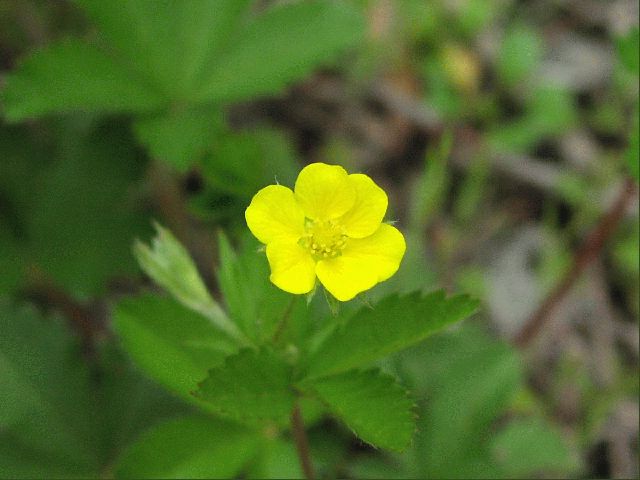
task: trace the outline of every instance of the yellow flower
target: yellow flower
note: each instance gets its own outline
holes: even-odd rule
[[[315,163],[304,168],[297,178],[294,191],[282,185],[269,185],[255,195],[245,213],[247,224],[254,236],[266,246],[266,252],[271,271],[270,280],[282,290],[296,294],[308,293],[314,288],[316,277],[335,298],[346,302],[360,293],[391,277],[398,269],[406,248],[404,237],[395,227],[382,223],[388,204],[387,194],[365,174],[349,174],[340,166]]]

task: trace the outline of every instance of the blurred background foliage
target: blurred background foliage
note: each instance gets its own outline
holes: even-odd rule
[[[159,379],[131,361],[113,327],[113,307],[121,298],[151,289],[131,254],[134,240],[151,236],[153,219],[163,222],[187,246],[208,285],[240,322],[253,322],[257,311],[264,312],[266,333],[285,301],[267,282],[267,265],[247,236],[243,212],[256,190],[275,181],[290,186],[303,164],[320,160],[368,173],[390,193],[391,217],[405,233],[410,248],[399,274],[371,292],[371,301],[394,291],[446,289],[471,293],[483,301],[481,312],[462,325],[393,358],[382,366],[415,393],[418,428],[410,449],[400,455],[374,449],[359,442],[317,407],[308,407],[312,454],[322,475],[356,478],[528,477],[638,477],[638,402],[639,228],[637,191],[628,194],[621,219],[609,228],[610,238],[555,307],[538,337],[518,348],[512,340],[574,263],[579,246],[611,208],[628,176],[638,178],[638,6],[636,1],[546,0],[342,0],[161,0],[99,1],[0,0],[0,381],[0,477],[134,476],[139,477],[253,476],[283,478],[301,475],[287,431],[279,428],[259,433],[199,412],[155,383]],[[157,338],[176,335],[175,320],[198,325],[180,305],[149,300],[137,319],[144,330],[146,316],[159,315],[168,327]]]

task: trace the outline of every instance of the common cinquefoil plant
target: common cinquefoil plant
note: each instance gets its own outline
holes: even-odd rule
[[[360,440],[376,447],[399,451],[409,446],[416,427],[412,396],[397,379],[376,367],[382,359],[424,340],[428,336],[473,313],[478,304],[464,295],[447,297],[442,291],[427,294],[391,295],[372,305],[349,301],[393,276],[400,267],[407,246],[399,229],[383,221],[388,207],[387,195],[367,174],[349,174],[340,166],[314,163],[301,170],[293,190],[283,185],[269,185],[256,193],[246,211],[247,228],[265,246],[244,242],[236,252],[224,235],[220,235],[220,266],[218,272],[221,304],[210,295],[188,254],[169,231],[157,225],[158,234],[150,246],[138,242],[135,253],[145,272],[173,296],[173,300],[155,295],[122,301],[116,313],[116,328],[130,354],[149,375],[214,419],[212,428],[249,438],[237,447],[245,463],[259,457],[267,438],[291,439],[296,447],[302,472],[311,479],[314,475],[314,464],[306,434],[308,428],[326,416],[341,420]],[[311,295],[319,288],[326,290],[331,310],[321,297]],[[156,315],[140,316],[141,308]],[[333,308],[340,302],[347,302],[342,309]],[[296,300],[307,293],[307,302]],[[126,473],[127,456],[122,464]]]
[[[406,248],[404,238],[398,229],[382,222],[388,206],[387,194],[365,174],[348,174],[341,166],[314,163],[304,168],[298,177],[294,191],[282,185],[270,185],[257,193],[246,211],[246,220],[251,231],[266,247],[266,253],[271,269],[271,281],[282,290],[295,294],[310,293],[316,286],[316,276],[328,292],[340,301],[348,301],[360,293],[391,277],[398,269]]]

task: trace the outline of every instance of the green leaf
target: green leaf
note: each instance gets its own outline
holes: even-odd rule
[[[226,306],[231,316],[241,327],[246,334],[260,343],[272,338],[278,323],[286,313],[292,300],[291,295],[277,288],[268,280],[269,274],[269,267],[264,253],[257,250],[258,243],[253,239],[244,242],[241,251],[235,252],[224,234],[220,232],[219,239],[219,246],[220,266],[216,273]],[[299,308],[304,306],[299,301]],[[295,313],[289,310],[289,315]]]
[[[175,237],[166,229],[156,224],[157,235],[153,240],[151,247],[137,240],[134,248],[134,253],[141,267],[157,284],[161,286],[174,296],[180,303],[210,319],[213,325],[232,338],[244,343],[246,339],[236,326],[228,317],[209,293],[192,259],[187,251]]]
[[[443,202],[451,181],[451,172],[448,162],[453,143],[453,137],[452,130],[445,131],[439,144],[432,149],[427,150],[424,163],[424,170],[418,179],[412,192],[410,218],[410,224],[413,230],[422,232],[432,219],[433,214],[438,211]]]
[[[127,358],[124,352],[115,345],[115,341],[111,341],[100,348],[100,374],[97,409],[100,415],[104,440],[101,446],[101,464],[112,466],[115,458],[119,456],[123,448],[129,445],[147,429],[171,418],[191,413],[194,408],[156,383],[144,376],[142,371]]]
[[[528,77],[536,67],[540,64],[544,50],[543,40],[536,30],[524,25],[515,25],[507,31],[501,45],[497,60],[497,72],[501,79],[510,87],[516,86]]]
[[[147,432],[126,450],[120,459],[115,471],[117,478],[237,478],[243,468],[256,453],[260,438],[257,433],[223,421],[203,416],[190,416],[168,421]]]
[[[281,439],[274,439],[265,443],[262,451],[259,460],[252,465],[252,469],[247,474],[247,478],[294,479],[292,480],[304,478],[296,448],[292,442]],[[314,452],[312,451],[312,460],[315,460]]]
[[[640,29],[636,26],[627,31],[626,35],[618,37],[616,40],[616,45],[619,57],[622,63],[629,71],[638,75],[640,72],[640,62],[639,58],[640,52]]]
[[[376,447],[398,450],[404,450],[409,444],[415,428],[414,417],[412,411],[413,403],[404,388],[400,386],[392,376],[383,374],[376,370],[350,371],[339,375],[306,382],[302,385],[303,389],[312,391],[327,405],[329,409],[345,422],[360,439]]]
[[[522,364],[515,351],[509,346],[491,339],[480,330],[467,328],[430,339],[420,348],[424,353],[407,352],[406,358],[414,363],[415,378],[419,380],[427,397],[418,418],[417,454],[422,467],[421,476],[432,478],[446,477],[493,476],[496,468],[492,460],[487,442],[496,419],[505,412],[523,383]]]
[[[2,97],[6,118],[12,122],[56,112],[84,111],[89,112],[135,112],[158,108],[165,103],[165,98],[129,72],[126,68],[95,47],[79,40],[68,40],[50,46],[31,55],[12,73],[8,76]]]
[[[136,272],[135,262],[130,253],[131,243],[135,237],[145,231],[147,223],[137,201],[136,188],[144,169],[127,129],[110,125],[95,126],[84,117],[70,117],[50,126],[59,140],[52,150],[50,164],[39,168],[32,164],[31,194],[34,198],[30,210],[24,219],[26,226],[25,245],[29,261],[42,271],[47,279],[76,296],[85,297],[103,294],[110,278]]]
[[[274,353],[265,349],[258,351],[247,349],[226,359],[224,365],[210,370],[206,379],[200,383],[198,391],[194,394],[211,405],[215,411],[238,420],[250,422],[270,420],[285,423],[293,409],[294,397],[291,387],[292,374],[291,369],[284,361]]]
[[[555,138],[572,128],[576,121],[577,116],[572,93],[562,88],[551,88],[546,86],[537,89],[526,106],[527,110],[523,117],[504,125],[499,125],[488,132],[488,141],[492,148],[502,152],[525,152],[533,148],[537,143],[546,138]]]
[[[225,356],[234,351],[234,347],[209,320],[169,299],[148,295],[143,297],[126,299],[119,303],[114,313],[114,325],[125,349],[141,369],[148,375],[170,390],[190,401],[195,401],[189,393],[197,387],[197,383],[206,377],[207,370],[213,366],[220,364]]]
[[[250,23],[240,34],[223,56],[198,96],[198,101],[232,101],[278,91],[288,83],[306,74],[319,65],[328,62],[341,52],[357,43],[364,30],[364,23],[359,13],[345,2],[328,2],[312,1],[273,7]]]
[[[563,476],[569,473],[575,473],[577,463],[561,435],[554,426],[539,418],[526,418],[512,421],[492,439],[491,450],[505,477],[516,478],[514,477],[526,478],[543,472],[552,476]]]
[[[542,135],[556,137],[571,129],[577,118],[576,107],[573,93],[564,88],[552,87],[545,86],[537,89],[534,94],[528,106],[530,110],[529,115],[530,128]]]
[[[3,477],[36,476],[43,472],[48,476],[55,473],[63,477],[76,476],[86,477],[96,475],[98,471],[99,425],[92,400],[90,374],[79,354],[79,349],[66,330],[56,319],[43,319],[33,310],[26,308],[17,308],[0,301],[0,376],[2,383],[0,394],[0,473]]]
[[[430,335],[474,313],[478,306],[478,302],[463,295],[459,295],[446,298],[443,290],[423,296],[418,292],[404,297],[390,296],[375,305],[373,309],[363,308],[345,322],[346,323],[327,338],[311,361],[308,376],[316,377],[334,374],[367,364],[422,341]]]
[[[295,153],[290,142],[278,131],[264,128],[258,130],[235,132],[228,131],[220,133],[215,140],[215,144],[211,154],[203,160],[203,174],[209,184],[216,190],[240,197],[244,201],[249,202],[255,191],[270,183],[293,184],[299,170]]]
[[[160,159],[172,165],[180,171],[185,171],[202,157],[209,147],[221,122],[219,111],[208,108],[195,108],[191,107],[175,112],[169,112],[138,119],[134,125],[134,130],[139,141],[147,147],[151,156],[156,159]]]
[[[145,76],[169,96],[176,100],[188,98],[201,82],[203,73],[215,63],[220,51],[228,45],[231,33],[235,32],[247,11],[250,0],[199,0],[195,1],[157,0],[131,0],[121,3],[98,0],[75,0],[95,22],[107,42],[114,46],[119,53],[132,69]]]

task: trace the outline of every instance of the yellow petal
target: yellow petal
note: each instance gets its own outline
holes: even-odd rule
[[[316,266],[316,274],[323,285],[335,298],[341,301],[349,301],[358,294],[371,288],[378,283],[388,279],[397,271],[406,249],[406,245],[403,235],[394,227],[383,223],[374,234],[362,239],[349,239],[347,244],[340,257],[319,261]]]
[[[278,185],[270,185],[260,190],[253,198],[245,213],[247,224],[252,233],[257,239],[266,244],[273,241],[285,239],[296,241],[304,233],[304,213],[301,207],[296,202],[293,191],[286,187]]]
[[[342,167],[334,165],[329,165],[322,163],[314,163],[307,166],[300,172],[295,185],[295,196],[307,217],[316,220],[325,220],[337,218],[351,209],[354,204],[356,196],[355,188],[349,180],[347,172]]]
[[[352,299],[358,294],[371,288],[378,283],[376,274],[374,270],[370,269],[366,262],[359,260],[346,258],[341,256],[332,259],[319,261],[316,266],[316,273],[320,281],[326,289],[337,299],[341,301],[348,301]]]
[[[315,283],[315,263],[308,251],[300,246],[296,242],[286,241],[277,241],[268,244],[266,250],[267,258],[271,268],[271,273],[270,278],[271,282],[284,291],[295,294],[302,294],[310,292],[313,288]]]
[[[338,221],[343,227],[348,236],[354,238],[362,238],[373,234],[380,226],[386,212],[388,204],[388,199],[386,193],[378,186],[374,182],[371,178],[363,174],[352,174],[348,176],[349,181],[353,184],[356,190],[356,200],[354,206],[345,214]]]

